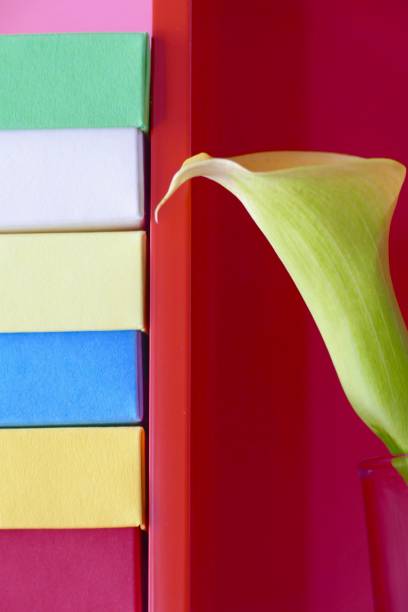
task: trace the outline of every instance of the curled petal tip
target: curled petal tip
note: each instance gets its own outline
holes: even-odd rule
[[[168,196],[167,193],[157,205],[154,212],[154,220],[158,225],[159,219],[159,214],[160,210],[167,200],[168,198]]]
[[[154,219],[157,224],[159,221],[159,213],[162,207],[176,190],[178,186],[175,185],[175,179],[177,175],[174,176],[172,181],[168,190],[166,193],[157,205],[154,212]]]
[[[201,173],[190,169],[194,168],[196,163],[205,161],[211,158],[205,153],[201,153],[186,160],[173,177],[167,192],[155,208],[154,217],[155,222],[158,223],[159,212],[162,207],[180,186],[189,179],[200,174]]]

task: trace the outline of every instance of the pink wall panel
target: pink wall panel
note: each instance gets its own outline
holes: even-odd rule
[[[6,34],[60,32],[103,31],[144,31],[151,32],[152,12],[152,0],[10,0],[1,0],[0,7],[0,33]]]

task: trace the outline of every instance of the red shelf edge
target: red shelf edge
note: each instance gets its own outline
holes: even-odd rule
[[[187,612],[190,608],[190,544],[189,540],[190,484],[189,474],[191,326],[190,306],[191,230],[190,205],[190,191],[187,186],[173,198],[168,207],[177,207],[177,214],[168,214],[166,207],[161,214],[161,222],[157,225],[152,219],[150,231],[150,356],[149,445],[149,531],[148,606],[149,612]],[[167,189],[171,176],[184,159],[191,155],[190,104],[190,0],[158,0],[154,2],[153,25],[152,70],[151,193],[151,212]]]

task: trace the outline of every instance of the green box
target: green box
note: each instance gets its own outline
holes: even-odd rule
[[[0,129],[105,128],[134,127],[147,132],[149,118],[150,53],[149,38],[145,33],[86,33],[80,34],[63,34],[0,36]]]

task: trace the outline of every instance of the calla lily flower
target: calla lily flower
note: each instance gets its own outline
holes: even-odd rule
[[[156,219],[160,208],[185,181],[198,176],[207,177],[223,186],[238,198],[276,252],[299,290],[321,333],[343,388],[352,406],[372,431],[377,434],[394,454],[408,452],[408,336],[391,281],[388,252],[389,228],[399,193],[405,178],[405,166],[389,159],[359,157],[328,153],[288,152],[267,152],[226,159],[212,158],[204,153],[188,159],[174,176],[167,193],[156,210]],[[274,284],[272,277],[264,281]]]

